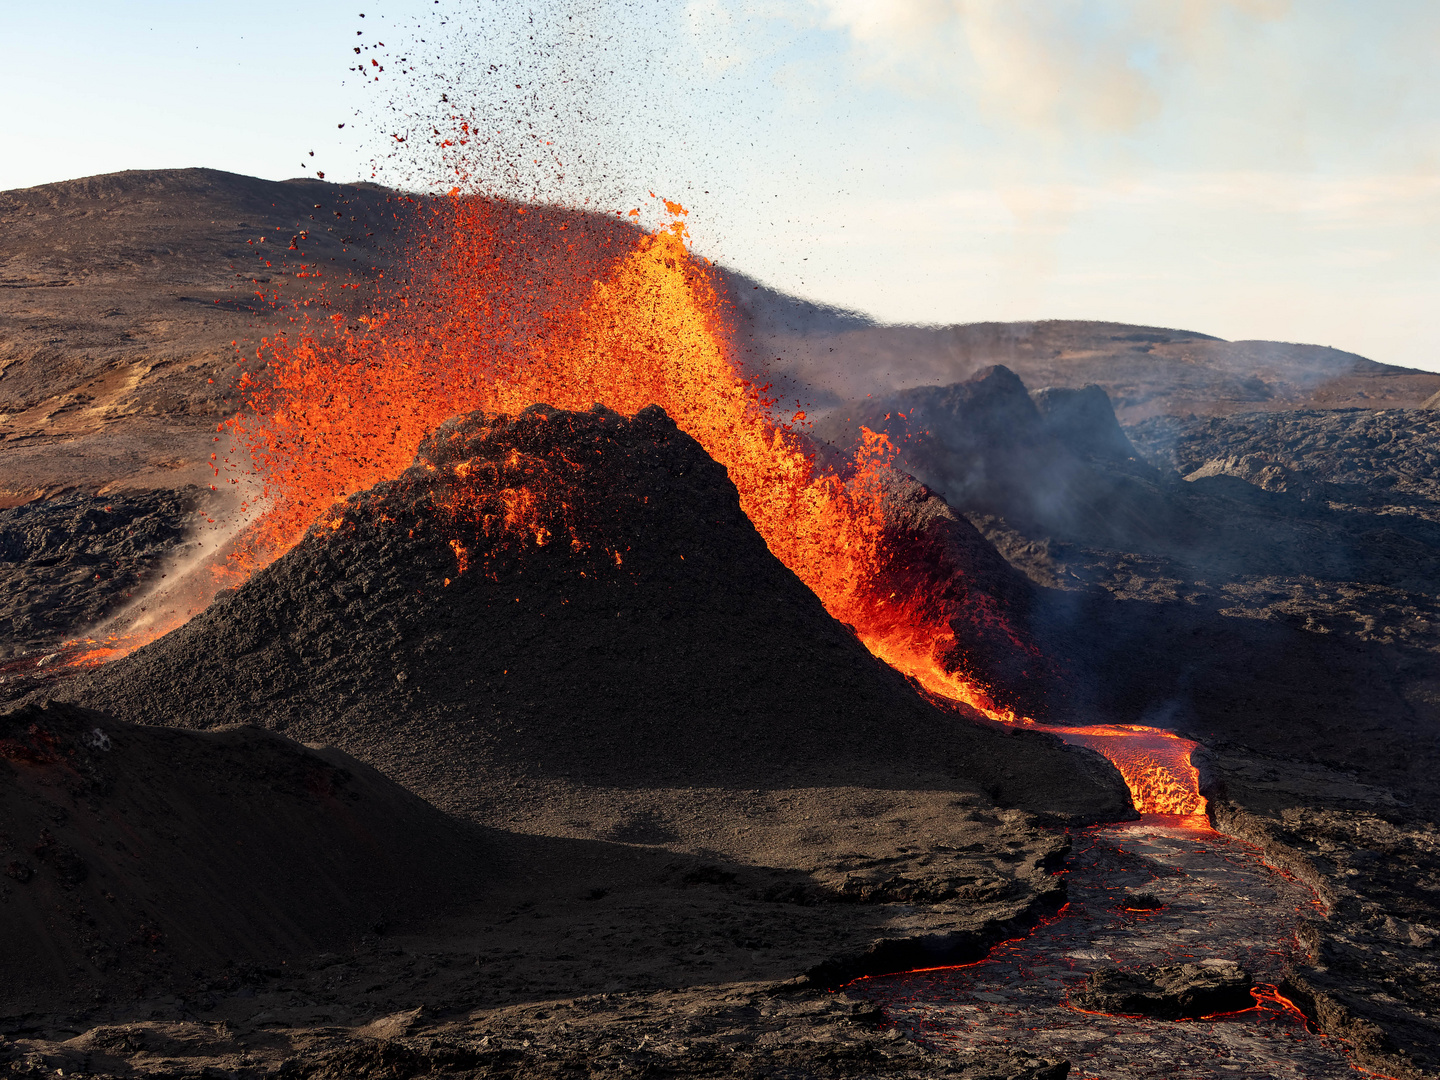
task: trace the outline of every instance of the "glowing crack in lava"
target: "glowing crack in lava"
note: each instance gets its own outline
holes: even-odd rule
[[[264,480],[264,510],[236,565],[242,575],[285,552],[334,502],[397,475],[409,465],[421,439],[450,416],[471,411],[516,412],[536,402],[581,411],[598,402],[627,415],[656,403],[727,469],[746,513],[770,548],[878,656],[943,698],[964,703],[1003,723],[1034,724],[997,705],[957,658],[953,629],[923,596],[897,596],[879,587],[885,564],[883,480],[895,451],[885,438],[868,431],[843,476],[819,470],[802,437],[771,416],[764,390],[741,376],[724,301],[711,271],[688,251],[684,207],[665,200],[669,223],[651,235],[622,224],[597,228],[593,216],[454,193],[432,204],[412,238],[410,278],[381,315],[347,324],[341,315],[303,335],[267,341],[259,358],[270,371],[242,382],[250,407],[227,423]],[[1142,812],[1194,815],[1204,810],[1187,757],[1193,745],[1152,728],[1052,729],[1117,761]],[[555,493],[518,488],[502,493],[508,526],[522,530],[526,505]],[[457,574],[467,572],[467,556],[457,550]]]
[[[1138,812],[1177,818],[1176,824],[1209,831],[1205,798],[1199,793],[1199,773],[1190,759],[1198,744],[1166,730],[1142,725],[1040,726],[1031,718],[1017,716],[1013,711],[996,709],[988,700],[978,703],[963,675],[946,670],[943,663],[944,637],[939,638],[940,648],[916,647],[925,641],[925,633],[948,634],[949,629],[913,621],[887,636],[860,636],[874,654],[913,678],[935,696],[973,704],[993,721],[1045,730],[1069,742],[1097,751],[1109,759],[1123,775]]]

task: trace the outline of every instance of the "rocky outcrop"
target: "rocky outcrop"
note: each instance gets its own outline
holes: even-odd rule
[[[1082,991],[1072,996],[1072,1003],[1086,1011],[1153,1016],[1171,1020],[1200,1017],[1245,1009],[1255,1004],[1250,992],[1252,984],[1249,974],[1234,963],[1216,962],[1156,967],[1134,972],[1115,969],[1103,969],[1090,973]]]
[[[981,369],[963,383],[915,388],[849,406],[816,425],[817,435],[843,447],[857,441],[861,426],[887,434],[899,449],[898,465],[941,494],[952,507],[965,514],[998,515],[1022,527],[1067,539],[1114,546],[1146,541],[1175,528],[1180,520],[1160,489],[1160,475],[1129,448],[1103,390],[1093,386],[1082,389],[1047,389],[1032,396],[1013,371],[999,365]]]
[[[1036,390],[1030,395],[1041,418],[1041,429],[1077,456],[1123,462],[1137,458],[1137,453],[1117,421],[1110,399],[1102,387],[1091,383],[1080,388],[1048,387]]]

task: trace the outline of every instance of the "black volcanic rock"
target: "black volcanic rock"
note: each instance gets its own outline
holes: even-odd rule
[[[1088,1011],[1116,1014],[1137,1014],[1169,1019],[1193,1018],[1246,1009],[1255,1004],[1250,992],[1252,983],[1249,974],[1237,965],[1213,963],[1155,967],[1137,973],[1108,968],[1091,972],[1082,991],[1072,998],[1075,1004]]]
[[[1041,418],[1041,428],[1077,456],[1122,461],[1137,458],[1137,453],[1117,421],[1110,399],[1102,387],[1088,383],[1083,388],[1047,387],[1036,390],[1030,396]]]
[[[1049,739],[983,728],[920,698],[903,677],[873,657],[770,552],[744,514],[725,471],[656,407],[627,418],[600,408],[582,415],[536,406],[515,417],[474,414],[449,422],[422,446],[415,466],[399,479],[352,498],[281,559],[177,632],[70,685],[68,693],[131,720],[202,727],[242,721],[341,746],[445,807],[462,812],[494,804],[499,785],[525,780],[620,786],[923,782],[987,790],[1004,803],[1083,817],[1117,816],[1128,811],[1128,794],[1107,762]]]
[[[199,488],[177,491],[141,491],[93,497],[75,493],[0,510],[0,643],[0,672],[15,655],[51,648],[120,609],[144,583],[154,578],[164,562],[183,551],[194,512],[202,500]]]
[[[1122,547],[1188,529],[1190,522],[1163,492],[1159,471],[1136,455],[1118,426],[1103,389],[1046,390],[1033,397],[1013,371],[997,365],[982,369],[962,383],[912,388],[852,406],[816,424],[816,435],[842,448],[855,444],[862,426],[888,435],[899,450],[898,465],[941,494],[948,503],[961,513],[1000,516],[1023,528],[1075,541]]]
[[[481,895],[495,862],[478,829],[456,822],[342,752],[311,750],[275,733],[244,725],[202,732],[134,726],[76,706],[31,704],[0,715],[0,941],[0,1012],[26,1011],[78,998],[93,1001],[185,988],[195,969],[232,965],[216,989],[238,989],[248,976],[299,952],[350,946],[386,923],[392,928]]]

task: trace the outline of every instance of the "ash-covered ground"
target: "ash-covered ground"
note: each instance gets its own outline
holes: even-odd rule
[[[235,352],[279,325],[276,286],[350,317],[366,309],[401,221],[384,192],[157,171],[4,194],[0,328],[0,498],[1,696],[85,699],[127,717],[21,712],[0,720],[4,933],[56,942],[0,1023],[0,1057],[15,1072],[109,1075],[930,1075],[1062,1077],[1064,1063],[1022,1053],[962,1061],[917,1047],[864,1003],[824,989],[844,975],[970,957],[1055,908],[1067,840],[1059,819],[1123,814],[1112,772],[1043,740],[1007,739],[927,703],[837,626],[742,521],[722,471],[655,426],[637,443],[617,417],[589,417],[632,455],[606,489],[626,493],[630,552],[600,543],[567,569],[560,548],[507,548],[459,573],[453,520],[434,517],[435,488],[413,478],[371,494],[189,627],[116,667],[73,681],[49,656],[138,597],[210,516],[208,448],[233,390]],[[1434,412],[1422,408],[1440,379],[1306,346],[1226,342],[1181,331],[1070,322],[915,331],[878,327],[768,293],[732,276],[750,356],[783,356],[774,374],[815,392],[821,444],[904,411],[903,465],[947,502],[911,484],[910,525],[932,530],[1049,663],[1015,692],[1044,720],[1159,723],[1197,738],[1215,820],[1317,890],[1328,911],[1307,926],[1290,980],[1299,1003],[1366,1066],[1393,1076],[1438,1075],[1437,665]],[[215,844],[262,832],[275,817],[286,838],[263,865],[220,860]],[[296,271],[303,238],[334,278],[323,294]],[[830,377],[836,355],[867,379],[864,404]],[[364,796],[352,805],[305,784],[308,769]],[[349,758],[283,741],[265,729],[347,750]],[[305,917],[277,936],[276,905]],[[365,507],[422,522],[413,535]],[[391,913],[412,882],[428,899]]]

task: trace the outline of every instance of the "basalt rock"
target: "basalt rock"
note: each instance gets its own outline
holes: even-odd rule
[[[177,491],[144,491],[101,496],[70,494],[0,510],[0,643],[0,672],[19,664],[19,657],[29,657],[31,667],[66,639],[122,609],[130,598],[158,575],[164,562],[183,553],[196,506],[202,501],[198,487]]]
[[[857,404],[816,424],[817,434],[842,448],[855,443],[862,427],[888,435],[900,451],[899,464],[967,515],[995,515],[1056,537],[1118,547],[1167,533],[1186,523],[1160,491],[1160,472],[1138,456],[1117,423],[1108,398],[1097,385],[1079,389],[1043,389],[1032,396],[1016,373],[999,364],[979,370],[965,381],[942,386],[913,387]]]
[[[1094,971],[1088,976],[1083,990],[1072,999],[1077,1006],[1090,1011],[1117,1014],[1137,1014],[1169,1019],[1193,1018],[1241,1010],[1253,1005],[1251,976],[1236,964],[1207,963],[1155,967],[1136,972],[1108,969]]]
[[[1047,387],[1036,390],[1030,395],[1041,418],[1041,428],[1073,453],[1082,457],[1123,461],[1138,457],[1136,450],[1119,425],[1110,400],[1103,388],[1094,384],[1088,384],[1081,388]]]

